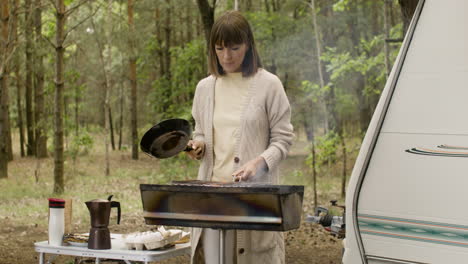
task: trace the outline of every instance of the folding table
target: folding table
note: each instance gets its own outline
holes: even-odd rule
[[[125,263],[129,264],[133,261],[142,262],[146,264],[153,261],[158,261],[186,254],[190,255],[190,243],[176,244],[174,247],[162,250],[131,250],[127,249],[121,235],[119,234],[111,234],[111,240],[112,248],[107,250],[102,250],[88,249],[87,247],[73,246],[68,245],[56,246],[49,245],[47,241],[36,242],[34,245],[35,247],[35,251],[39,253],[39,264],[50,263],[58,255],[66,255],[70,256],[95,258],[95,263],[99,263],[103,259],[123,260]],[[45,254],[52,254],[53,256],[45,263]]]

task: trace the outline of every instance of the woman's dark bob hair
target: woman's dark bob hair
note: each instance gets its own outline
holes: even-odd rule
[[[212,74],[218,77],[224,75],[225,73],[219,62],[216,54],[215,45],[220,45],[227,47],[238,44],[246,44],[248,48],[241,66],[243,75],[245,77],[251,76],[257,72],[258,68],[262,67],[259,55],[256,48],[252,31],[248,22],[240,12],[236,11],[227,11],[215,21],[210,34],[208,57],[208,66],[210,74]]]

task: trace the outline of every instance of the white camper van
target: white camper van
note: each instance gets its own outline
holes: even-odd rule
[[[468,263],[468,0],[420,0],[400,52],[379,102],[365,137],[349,183],[346,201],[346,236],[343,260],[344,264],[365,263]]]

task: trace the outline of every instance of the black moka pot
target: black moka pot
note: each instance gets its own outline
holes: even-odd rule
[[[120,203],[115,201],[111,201],[112,195],[107,198],[107,200],[103,199],[97,199],[85,202],[89,210],[91,219],[91,228],[89,233],[88,248],[91,249],[111,249],[111,241],[110,232],[108,228],[110,216],[110,212],[112,207],[118,207],[118,215],[117,224],[121,223],[120,222],[121,212]]]

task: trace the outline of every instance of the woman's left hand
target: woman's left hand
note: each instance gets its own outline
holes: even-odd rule
[[[264,171],[268,171],[268,167],[263,157],[260,156],[256,158],[252,160],[251,160],[245,164],[239,169],[232,174],[233,179],[237,182],[242,181],[246,181],[250,179],[260,172],[260,170]]]

